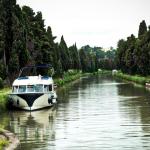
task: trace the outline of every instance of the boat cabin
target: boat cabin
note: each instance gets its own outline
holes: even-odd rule
[[[12,93],[41,93],[50,92],[54,90],[53,80],[51,76],[53,71],[54,70],[48,71],[49,65],[48,66],[42,65],[43,66],[39,65],[41,66],[32,66],[24,67],[21,71],[19,76],[14,82],[12,86]]]

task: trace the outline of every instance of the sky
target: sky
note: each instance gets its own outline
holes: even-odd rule
[[[99,46],[105,48],[112,46],[116,49],[117,43],[120,39],[125,39],[133,33],[137,37],[139,25],[142,20],[146,21],[147,25],[150,25],[150,0],[17,0],[17,3],[21,6],[25,5],[29,6],[36,12],[41,11],[45,20],[45,26],[51,26],[52,30],[54,36],[57,36],[56,42],[59,42],[62,35],[63,35],[66,42],[69,47],[75,43],[76,43],[78,48],[79,48],[85,45],[95,46]]]

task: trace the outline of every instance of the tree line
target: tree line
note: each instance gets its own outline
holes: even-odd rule
[[[120,68],[122,72],[130,74],[137,74],[145,76],[150,74],[150,25],[148,28],[144,19],[140,24],[139,27],[138,33],[138,37],[135,37],[133,34],[130,36],[125,40],[123,39],[119,40],[116,55],[116,63],[119,70]]]
[[[115,58],[116,54],[116,50],[112,47],[110,47],[110,50],[104,51],[102,47],[91,47],[88,45],[81,47],[80,52],[80,53],[84,52],[86,54],[82,55],[81,56],[81,63],[86,73],[87,72],[91,72],[99,70],[97,69],[102,69],[111,70],[116,68]],[[87,56],[84,56],[85,55]]]
[[[41,64],[46,63],[51,64],[54,68],[55,72],[55,76],[61,76],[62,74],[70,69],[82,70],[84,72],[92,72],[97,71],[100,66],[101,56],[93,51],[88,53],[85,48],[86,47],[82,47],[79,51],[76,44],[71,45],[73,46],[68,47],[63,36],[62,35],[61,39],[59,43],[55,42],[56,37],[52,33],[51,26],[45,27],[44,20],[41,12],[36,12],[31,8],[27,6],[23,6],[22,9],[17,3],[16,5],[16,0],[0,0],[0,77],[4,80],[9,79],[11,82],[17,76],[20,69],[21,68],[28,65]]]

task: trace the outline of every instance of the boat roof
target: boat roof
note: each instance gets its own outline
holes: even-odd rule
[[[48,85],[53,84],[53,80],[52,77],[44,76],[39,76],[41,75],[37,76],[33,76],[19,77],[15,80],[14,79],[13,86],[26,85],[35,85],[39,84]]]

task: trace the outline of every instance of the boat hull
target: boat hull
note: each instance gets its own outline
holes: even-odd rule
[[[33,110],[41,109],[46,107],[50,107],[56,104],[57,103],[56,98],[57,100],[56,96],[52,96],[52,94],[48,93],[30,93],[20,94],[16,93],[18,94],[10,94],[9,97],[9,105],[12,105],[9,107],[15,107],[20,109],[32,111]]]

